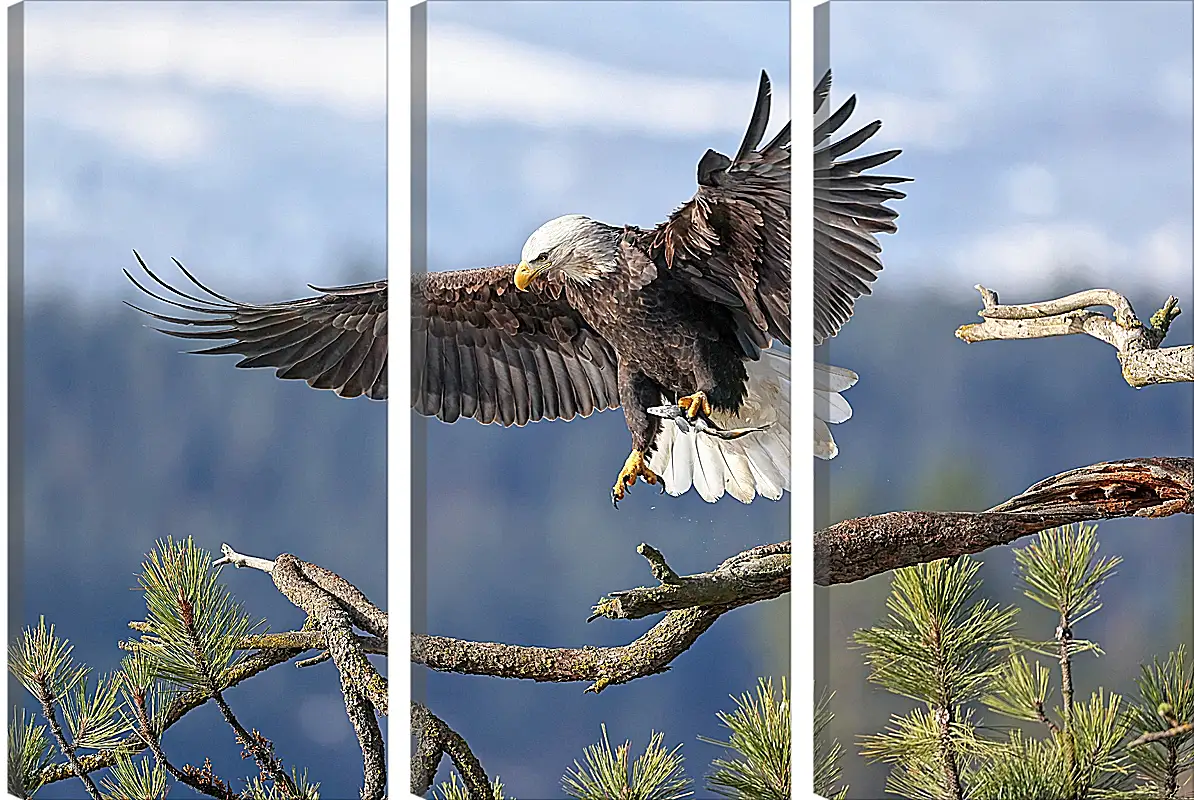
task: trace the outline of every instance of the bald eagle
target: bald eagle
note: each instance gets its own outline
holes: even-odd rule
[[[693,488],[710,503],[728,494],[747,504],[758,495],[778,500],[790,486],[789,460],[790,328],[790,123],[760,148],[770,112],[770,82],[763,72],[751,121],[734,159],[709,149],[697,164],[697,194],[654,229],[608,225],[574,213],[551,220],[528,237],[518,265],[412,275],[412,405],[417,412],[451,423],[463,418],[515,427],[539,420],[570,419],[621,406],[630,432],[632,449],[610,492],[615,505],[639,478],[677,496]],[[166,284],[137,257],[145,274],[175,297],[161,296],[126,274],[143,292],[203,316],[187,318],[140,311],[185,329],[162,332],[189,339],[234,341],[196,352],[243,355],[237,367],[274,367],[279,378],[299,379],[346,397],[387,398],[386,281],[323,289],[321,296],[274,304],[243,304],[209,290],[176,261],[178,268],[209,297],[197,297]],[[815,151],[814,343],[836,333],[880,266],[872,232],[894,229],[894,214],[881,203],[903,195],[884,186],[903,179],[863,176],[862,171],[891,159],[898,151],[841,163],[835,159],[861,145],[879,126],[875,122],[850,137]],[[815,452],[820,455],[824,423],[840,421],[848,371],[818,366]],[[688,419],[710,422],[717,428],[753,429],[739,439],[710,435],[707,427],[651,413],[661,402],[677,404]],[[815,146],[838,129],[853,109],[854,98],[817,129]],[[815,91],[815,111],[828,93],[828,74]]]
[[[513,426],[542,419],[568,419],[621,405],[630,434],[631,450],[610,491],[615,506],[639,478],[677,495],[694,486],[708,502],[729,494],[749,503],[757,493],[777,500],[789,486],[788,358],[769,350],[775,342],[790,346],[790,123],[760,148],[769,117],[771,88],[764,72],[750,123],[734,159],[709,149],[697,164],[697,194],[654,229],[608,224],[574,213],[546,222],[526,240],[519,265],[413,276],[412,297],[415,330],[413,402],[417,411],[451,422],[462,416]],[[702,415],[718,424],[751,416],[749,423],[766,429],[735,440],[723,440],[648,413],[662,402],[678,404],[691,419]]]
[[[844,161],[838,160],[872,137],[882,125],[878,120],[835,142],[824,143],[843,126],[855,108],[856,98],[852,95],[838,110],[814,127],[814,346],[835,335],[853,314],[854,303],[860,296],[872,294],[869,284],[876,280],[881,269],[881,248],[874,233],[895,233],[898,213],[885,205],[886,201],[905,198],[903,193],[888,187],[911,179],[876,175],[865,172],[889,162],[901,153],[897,149]],[[815,362],[814,456],[830,460],[839,452],[827,423],[839,423],[849,419],[853,411],[840,393],[854,385],[859,377],[850,370]],[[831,73],[827,71],[814,89],[814,119],[829,96]]]

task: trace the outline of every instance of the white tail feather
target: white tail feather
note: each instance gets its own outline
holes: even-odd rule
[[[715,411],[710,417],[720,428],[767,427],[734,440],[724,440],[692,429],[682,434],[672,420],[662,420],[655,450],[649,461],[649,468],[663,477],[668,494],[679,496],[693,487],[706,502],[715,502],[727,494],[744,503],[751,503],[757,494],[777,501],[790,486],[790,356],[773,348],[762,351],[760,361],[747,361],[747,396],[737,415]]]
[[[824,364],[814,363],[814,456],[823,459],[832,459],[837,455],[838,449],[828,425],[844,422],[852,416],[852,409],[840,392],[847,390],[857,382],[858,375],[849,370]]]

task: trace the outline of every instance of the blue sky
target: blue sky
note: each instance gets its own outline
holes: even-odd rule
[[[296,292],[361,260],[379,261],[384,251],[384,10],[379,3],[31,3],[26,8],[26,200],[28,285],[108,296],[123,291],[118,271],[136,246],[155,264],[175,255],[227,288],[255,293],[279,280]],[[1177,292],[1189,285],[1191,254],[1191,7],[1185,3],[958,3],[842,2],[831,8],[836,103],[857,91],[859,120],[884,119],[877,143],[905,148],[898,169],[914,176],[898,237],[885,237],[888,271],[880,287],[968,292],[975,282],[1030,291],[1059,273],[1078,272],[1090,282]],[[761,49],[751,32],[788,24],[785,3],[491,3],[444,0],[430,5],[431,268],[509,262],[538,221],[576,210],[614,222],[654,223],[693,192],[693,167],[705,147],[732,148],[749,111],[756,74],[742,63],[768,68],[778,84],[776,118],[786,115],[786,52]],[[690,33],[660,39],[660,25]]]
[[[861,115],[885,120],[876,143],[905,148],[897,168],[917,178],[903,204],[900,234],[884,238],[890,285],[933,285],[945,291],[965,291],[977,281],[1006,292],[1047,282],[1057,273],[1074,272],[1075,290],[1102,283],[1126,289],[1141,285],[1181,295],[1191,286],[1192,149],[1194,6],[1180,2],[1047,2],[981,3],[845,2],[831,5],[831,49],[839,100],[857,91]]]
[[[381,263],[385,253],[385,7],[379,3],[280,3],[33,2],[26,6],[25,53],[26,151],[26,279],[29,290],[66,290],[105,299],[130,295],[120,268],[129,264],[133,247],[159,267],[173,255],[222,287],[257,299],[284,274],[288,292],[299,292],[307,281],[325,284],[350,261]]]

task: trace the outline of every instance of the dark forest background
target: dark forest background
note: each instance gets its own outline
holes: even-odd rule
[[[127,622],[144,614],[135,579],[142,556],[158,537],[190,535],[211,551],[227,540],[240,551],[270,557],[285,550],[340,572],[381,604],[385,602],[386,404],[343,400],[258,370],[233,370],[233,359],[180,356],[181,343],[142,327],[144,319],[124,306],[89,307],[35,300],[24,309],[23,468],[10,496],[23,501],[24,531],[12,530],[12,629],[45,615],[76,647],[75,656],[104,671],[118,665]],[[869,299],[824,356],[862,375],[849,394],[855,418],[835,429],[842,455],[817,473],[829,486],[823,521],[902,508],[983,509],[1056,472],[1102,460],[1153,455],[1194,455],[1194,396],[1189,385],[1129,389],[1110,347],[1082,338],[963,346],[951,332],[974,317],[979,300],[893,294]],[[653,622],[583,621],[600,595],[651,581],[635,545],[648,540],[682,573],[703,570],[745,547],[786,537],[790,498],[745,507],[729,499],[710,507],[695,496],[661,498],[640,485],[615,513],[607,491],[626,453],[627,438],[620,412],[583,421],[533,425],[522,431],[427,423],[428,630],[450,636],[553,646],[610,645],[629,642]],[[665,673],[592,696],[579,685],[545,685],[437,674],[425,682],[430,707],[467,738],[489,771],[522,799],[560,797],[559,776],[607,724],[612,742],[630,738],[641,748],[653,728],[666,731],[669,746],[683,742],[689,773],[700,784],[718,750],[695,736],[722,736],[715,716],[763,675],[782,675],[790,666],[787,598],[727,614]],[[1150,521],[1111,521],[1100,526],[1103,551],[1126,559],[1082,636],[1100,641],[1107,655],[1082,663],[1077,688],[1083,694],[1099,684],[1128,693],[1140,662],[1194,640],[1190,574],[1194,574],[1194,525],[1187,517]],[[357,796],[360,757],[330,664],[302,670],[282,665],[229,692],[242,721],[271,737],[288,765],[307,766],[329,799]],[[907,703],[868,686],[860,653],[846,645],[852,631],[881,619],[889,575],[818,593],[821,640],[801,629],[798,658],[818,652],[817,672],[837,694],[833,732],[847,746],[846,778],[854,798],[881,797],[885,771],[857,760],[854,736],[877,731]],[[247,773],[230,730],[206,707],[168,731],[164,746],[182,762],[211,757],[219,774],[234,779]],[[249,611],[280,631],[298,626],[302,616],[258,572],[230,570],[223,578]],[[1000,602],[1019,602],[1007,547],[984,554],[984,589]],[[77,798],[78,786],[67,783],[43,788],[45,798]],[[1050,622],[1029,609],[1021,622],[1047,637]],[[1179,319],[1171,342],[1189,342],[1191,314]],[[1143,316],[1165,298],[1132,297]],[[796,687],[797,710],[809,687]]]

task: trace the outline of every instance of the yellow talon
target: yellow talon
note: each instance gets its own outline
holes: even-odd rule
[[[704,415],[706,418],[710,416],[712,409],[706,395],[703,391],[699,391],[689,396],[679,398],[677,404],[686,411],[687,415],[690,420],[694,420],[700,415]]]
[[[620,500],[624,499],[628,487],[634,484],[640,476],[649,484],[653,485],[658,484],[663,487],[663,479],[647,467],[643,454],[638,450],[632,450],[625,462],[611,493],[615,509]]]

